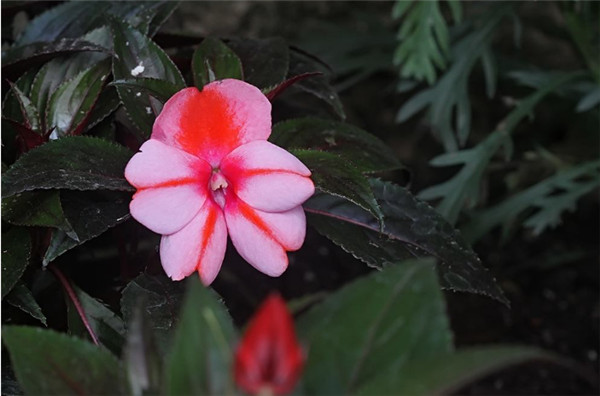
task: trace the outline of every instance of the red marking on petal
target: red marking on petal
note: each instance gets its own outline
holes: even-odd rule
[[[281,244],[279,240],[272,230],[258,215],[256,211],[242,201],[237,198],[237,208],[240,214],[253,224],[266,236],[280,244]],[[284,246],[283,246],[285,250],[290,250]]]
[[[262,390],[268,389],[278,396],[291,392],[297,383],[305,361],[304,353],[297,340],[291,315],[287,309],[283,300],[278,294],[271,294],[263,303],[252,319],[236,351],[235,357],[234,374],[236,382],[240,388],[251,394],[255,394]]]
[[[162,182],[152,185],[142,187],[138,187],[137,191],[141,191],[150,188],[170,187],[179,186],[185,184],[198,183],[200,179],[193,177],[189,177],[185,178],[170,180]]]

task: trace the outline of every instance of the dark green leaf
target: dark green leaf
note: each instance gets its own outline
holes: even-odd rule
[[[158,1],[136,2],[138,3],[137,7],[130,12],[128,16],[129,23],[137,28],[148,36],[153,37],[158,31],[162,25],[176,9],[180,5],[178,1],[166,0],[168,1]]]
[[[22,117],[24,121],[24,125],[29,129],[33,131],[39,132],[40,128],[40,119],[39,114],[35,106],[31,101],[15,84],[11,84],[11,89],[15,96],[20,106],[21,112]]]
[[[96,138],[78,136],[76,137],[67,137],[47,143],[32,150],[22,156],[2,175],[2,197],[8,197],[26,191],[39,189],[112,190],[132,191],[132,187],[127,182],[124,177],[124,169],[132,154],[129,150],[124,147]]]
[[[54,227],[70,233],[72,229],[63,212],[58,191],[52,190],[50,191],[33,191],[20,193],[2,200],[2,220],[6,221],[12,224],[26,226]]]
[[[2,338],[10,353],[15,373],[26,394],[107,394],[116,395],[125,393],[124,386],[123,370],[118,359],[105,349],[97,347],[88,342],[49,330],[38,328],[22,326],[4,326],[2,330]]]
[[[147,394],[158,394],[162,384],[162,373],[161,360],[155,344],[154,336],[149,318],[144,313],[143,307],[145,303],[142,298],[133,309],[131,321],[128,326],[127,340],[124,353],[124,361],[127,367],[127,371],[131,393],[135,396]]]
[[[50,138],[56,139],[70,135],[77,135],[81,133],[89,116],[91,111],[96,103],[101,92],[105,80],[109,73],[110,68],[108,62],[102,62],[78,74],[73,78],[61,84],[52,95],[49,101],[47,111],[46,122],[47,128],[54,128]]]
[[[71,225],[72,230],[68,235],[60,230],[53,231],[49,247],[43,259],[43,264],[46,265],[70,249],[100,235],[110,228],[125,221],[129,218],[129,211],[128,204],[130,200],[129,195],[115,192],[95,192],[61,191],[61,203],[67,223]]]
[[[347,251],[372,266],[380,268],[389,263],[397,262],[400,258],[414,256],[434,256],[438,261],[437,270],[443,287],[453,290],[471,292],[486,295],[506,304],[508,302],[492,277],[482,265],[478,257],[457,232],[431,207],[425,203],[417,200],[405,189],[390,183],[372,179],[371,186],[384,215],[384,230],[380,234],[377,222],[369,213],[346,201],[326,194],[317,194],[305,204],[309,222],[320,232]]]
[[[35,300],[30,290],[22,283],[19,281],[6,297],[6,301],[11,305],[20,309],[39,321],[46,326],[47,326],[46,318],[37,302]]]
[[[600,87],[597,87],[591,91],[582,98],[578,103],[576,107],[576,112],[584,112],[589,110],[599,105],[600,103]]]
[[[148,317],[152,329],[161,355],[164,356],[169,347],[175,326],[179,318],[179,311],[183,300],[184,286],[182,282],[175,282],[165,276],[155,276],[146,274],[142,274],[129,283],[123,291],[121,302],[121,309],[124,319],[128,324],[132,322],[135,310],[138,303],[142,300],[144,312]]]
[[[119,356],[125,340],[125,326],[123,320],[105,305],[103,303],[92,297],[76,286],[72,285],[74,291],[78,299],[91,327],[101,344]],[[91,340],[90,336],[72,302],[68,298],[68,325],[70,334],[75,335]]]
[[[347,200],[357,205],[366,210],[383,225],[383,216],[369,184],[367,180],[352,164],[333,154],[321,151],[303,150],[293,150],[292,153],[306,165],[310,169],[312,173],[311,177],[317,189],[321,191]]]
[[[185,88],[185,82],[179,71],[163,50],[150,39],[132,27],[117,20],[111,18],[110,23],[114,41],[114,50],[118,57],[113,57],[113,74],[115,80],[124,80],[133,78],[153,78],[170,82],[180,89]],[[150,135],[156,114],[160,113],[160,103],[154,102],[148,95],[144,95],[138,90],[128,87],[120,86],[117,90],[127,113],[143,135],[147,137]]]
[[[343,106],[337,93],[330,84],[328,78],[324,75],[319,75],[299,81],[294,86],[322,100],[328,104],[343,121],[346,117]],[[314,72],[323,71],[322,67],[315,59],[299,51],[295,50],[290,52],[289,71],[287,78],[291,78],[297,75]]]
[[[103,89],[87,120],[84,133],[88,131],[103,121],[119,107],[120,103],[120,99],[114,87],[108,87]]]
[[[309,149],[326,151],[337,154],[351,161],[362,172],[372,172],[404,168],[402,164],[398,161],[397,156],[386,144],[371,134],[349,124],[315,118],[300,118],[280,122],[274,125],[272,133],[269,140],[279,146],[289,149]]]
[[[401,262],[349,284],[299,318],[297,325],[300,338],[306,340],[311,347],[304,375],[304,391],[308,394],[350,394],[375,377],[384,369],[393,373],[403,372],[415,359],[435,356],[442,360],[444,355],[452,351],[452,338],[445,312],[444,300],[438,286],[432,259]],[[394,391],[385,394],[400,394]]]
[[[242,62],[244,79],[249,83],[263,90],[268,91],[285,80],[288,73],[289,65],[289,50],[285,41],[280,38],[270,38],[257,40],[249,39],[235,39],[228,42],[229,47],[237,54]]]
[[[201,90],[203,86],[213,81],[229,78],[243,80],[242,63],[236,54],[219,39],[208,37],[202,41],[201,45],[194,51],[192,62],[192,67],[195,84],[197,88]]]
[[[24,124],[25,122],[22,112],[20,102],[16,94],[13,90],[9,90],[2,104],[2,117]],[[28,70],[19,77],[14,84],[24,95],[28,97],[32,96],[32,84],[37,73],[36,67]]]
[[[173,347],[167,361],[165,369],[166,377],[166,394],[216,394],[232,394],[234,387],[232,379],[232,366],[234,331],[233,325],[225,308],[214,293],[202,285],[198,277],[191,277],[188,282],[188,291],[181,317],[174,340]]]
[[[118,80],[111,83],[111,85],[118,87],[122,87],[126,89],[132,89],[140,93],[140,97],[143,95],[147,96],[150,95],[164,103],[172,96],[180,90],[181,88],[174,84],[168,81],[151,78],[129,78],[131,79]]]
[[[378,377],[367,383],[358,390],[357,394],[363,395],[386,394],[411,395],[441,395],[454,394],[463,386],[467,385],[471,382],[495,371],[513,365],[536,359],[552,359],[550,355],[538,349],[525,347],[503,346],[495,346],[491,347],[467,348],[446,356],[434,356],[423,359],[413,360],[404,366],[402,370],[392,370],[384,368]]]
[[[28,228],[22,227],[12,227],[10,230],[2,234],[2,249],[1,260],[2,266],[1,285],[2,299],[9,292],[21,277],[29,263],[31,252],[31,242]]]

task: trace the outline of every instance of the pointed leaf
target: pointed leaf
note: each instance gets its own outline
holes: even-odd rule
[[[192,62],[192,70],[196,87],[201,90],[203,86],[213,81],[229,78],[243,80],[242,64],[238,56],[226,45],[219,39],[208,37],[203,40],[201,44],[194,52]]]
[[[2,234],[2,251],[1,258],[2,268],[1,285],[2,299],[6,296],[21,277],[29,263],[31,255],[31,242],[28,229],[23,227],[13,227],[8,231]]]
[[[17,99],[21,109],[21,114],[23,118],[25,126],[29,129],[33,131],[39,132],[40,128],[40,117],[38,112],[35,106],[31,101],[15,84],[11,84],[11,89]]]
[[[231,373],[233,349],[234,329],[230,318],[225,308],[214,293],[202,285],[198,277],[191,277],[188,282],[188,291],[182,313],[181,320],[178,325],[172,349],[166,362],[166,394],[231,394],[233,390],[233,382]]]
[[[173,83],[179,90],[185,88],[185,82],[179,71],[163,50],[150,39],[134,28],[111,17],[110,25],[114,41],[114,50],[118,57],[113,57],[113,74],[115,80],[123,80],[133,78],[153,78],[167,81]],[[117,87],[117,91],[130,118],[146,138],[150,135],[155,117],[160,111],[148,95],[142,95],[140,91],[127,87]],[[154,111],[148,112],[148,107]]]
[[[124,177],[124,168],[133,153],[124,147],[96,138],[77,136],[79,137],[68,137],[47,143],[32,150],[22,156],[2,175],[2,197],[8,197],[26,191],[39,189],[110,190],[132,191],[132,187],[127,182]]]
[[[121,364],[117,358],[104,349],[82,340],[49,330],[23,326],[4,326],[2,330],[2,338],[9,351],[17,379],[27,394],[109,394],[113,395],[124,394],[124,380]]]
[[[268,90],[284,81],[288,73],[289,65],[289,52],[288,47],[284,40],[280,38],[271,38],[258,40],[250,39],[235,39],[228,42],[228,46],[234,51],[242,62],[244,80],[249,83],[259,88]]]
[[[447,289],[477,293],[491,297],[503,303],[509,304],[492,277],[482,265],[478,257],[458,233],[431,206],[417,200],[405,189],[390,183],[372,179],[370,184],[383,213],[385,222],[383,233],[379,233],[378,224],[369,213],[341,199],[323,194],[317,194],[303,205],[307,211],[309,224],[315,226],[317,230],[347,251],[368,264],[379,268],[409,256],[434,256],[438,261],[437,269],[441,285]]]
[[[66,220],[60,203],[60,199],[58,191],[34,191],[21,193],[2,200],[2,220],[15,225],[29,226],[50,227],[58,228],[67,232],[71,232],[71,227]]]
[[[180,90],[180,87],[166,80],[163,80],[151,78],[131,78],[121,80],[113,81],[110,85],[117,87],[122,87],[126,89],[133,89],[140,94],[138,97],[144,95],[148,96],[149,95],[164,103],[172,96]],[[146,112],[150,115],[152,112],[149,113],[147,107]]]
[[[353,163],[362,172],[366,173],[405,168],[397,159],[398,156],[382,141],[373,135],[349,124],[328,120],[308,117],[283,121],[274,125],[269,141],[287,149],[309,149],[325,151],[340,155]]]
[[[30,315],[34,318],[39,320],[45,326],[47,326],[46,318],[37,302],[35,300],[31,292],[22,282],[18,282],[16,285],[6,297],[6,302],[15,307]]]
[[[54,129],[49,138],[56,139],[70,135],[77,135],[81,133],[90,114],[97,101],[110,70],[108,62],[103,62],[99,64],[81,72],[72,79],[61,84],[56,90],[49,100],[46,119],[47,127]]]
[[[316,306],[300,317],[297,323],[299,335],[309,343],[310,351],[304,375],[304,391],[308,394],[353,394],[355,390],[376,377],[383,369],[394,373],[403,372],[413,360],[434,356],[439,357],[452,351],[452,337],[446,316],[444,300],[438,286],[432,259],[400,262],[355,281],[331,295],[322,303]],[[393,391],[386,394],[399,394]]]

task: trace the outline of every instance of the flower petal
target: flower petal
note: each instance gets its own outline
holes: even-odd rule
[[[258,88],[239,80],[225,79],[208,84],[200,91],[194,87],[183,89],[168,100],[154,124],[152,138],[159,140],[168,145],[180,148],[207,161],[214,167],[218,166],[222,158],[239,145],[255,140],[268,138],[271,130],[271,104]]]
[[[167,145],[155,139],[150,139],[140,147],[140,151],[131,158],[125,170],[125,177],[129,183],[138,188],[142,188],[166,186],[171,186],[190,183],[207,183],[211,173],[211,168],[208,163],[183,151]]]
[[[182,229],[174,234],[165,236],[161,239],[160,250],[161,261],[164,269],[168,276],[175,280],[180,280],[197,270],[203,283],[208,286],[216,277],[221,267],[224,258],[227,242],[227,229],[222,211],[211,199],[207,199],[198,214]]]
[[[283,149],[266,141],[253,141],[237,148],[224,158],[221,164],[221,170],[225,176],[231,183],[236,195],[251,206],[262,211],[277,212],[289,210],[303,203],[314,193],[314,184],[310,178],[311,172],[303,163],[290,153]]]
[[[286,212],[276,213],[268,213],[254,209],[230,193],[226,198],[225,213],[225,218],[230,237],[238,253],[249,263],[260,271],[270,276],[279,276],[284,272],[288,264],[286,250],[298,250],[304,241],[306,226],[306,221],[303,209],[298,207]]]
[[[174,233],[182,229],[199,211],[207,197],[205,188],[197,184],[180,184],[182,185],[168,186],[156,188],[141,189],[134,195],[130,204],[130,211],[132,216],[139,222],[154,232],[165,235]]]

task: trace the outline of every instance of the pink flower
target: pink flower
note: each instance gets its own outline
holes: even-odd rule
[[[207,84],[201,92],[195,88],[183,89],[168,100],[154,124],[151,137],[132,158],[125,169],[125,177],[137,190],[130,204],[132,217],[153,231],[163,235],[160,245],[160,258],[165,271],[173,280],[180,280],[197,270],[204,284],[209,285],[218,274],[224,257],[228,235],[241,256],[259,271],[271,276],[280,276],[288,266],[287,251],[299,250],[304,240],[306,227],[305,216],[301,204],[315,192],[308,168],[290,153],[266,141],[271,132],[271,105],[265,96],[255,87],[239,80],[227,79]]]
[[[271,294],[262,304],[253,317],[240,342],[235,354],[234,377],[239,387],[249,394],[260,394],[283,395],[291,392],[298,381],[305,362],[305,355],[296,337],[293,320],[282,298],[277,294]]]

